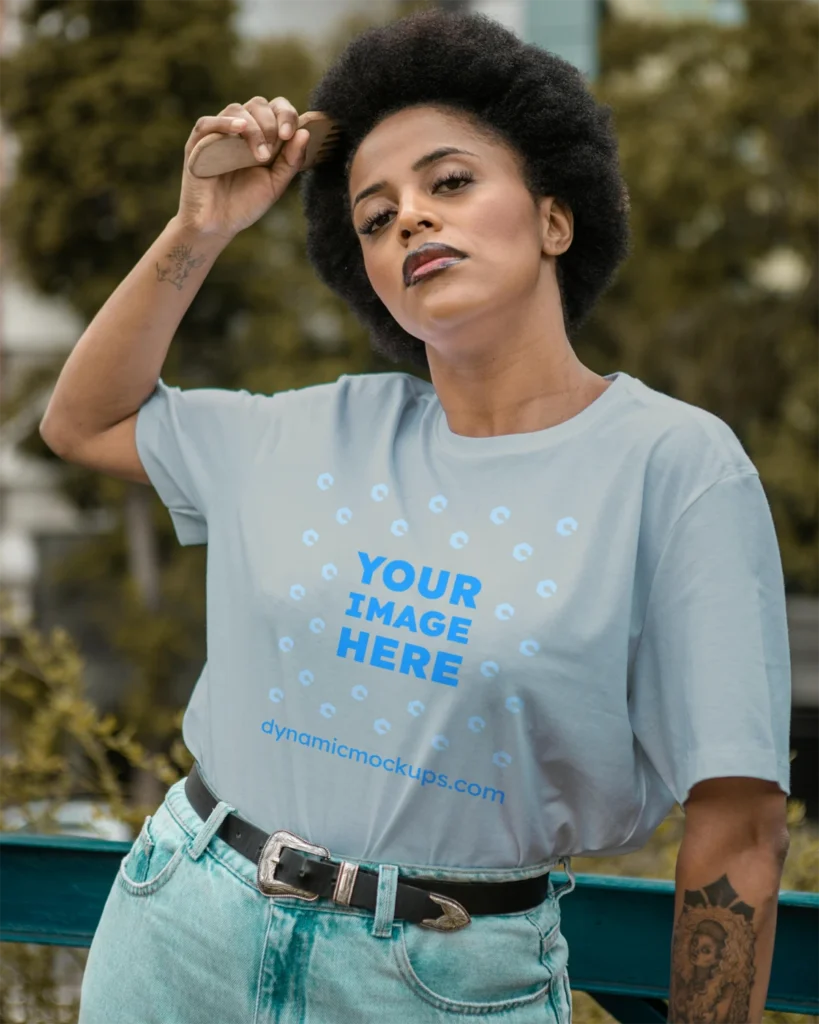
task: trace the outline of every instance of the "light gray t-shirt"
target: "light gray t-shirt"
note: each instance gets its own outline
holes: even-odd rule
[[[214,791],[265,832],[284,828],[349,859],[422,867],[507,869],[551,865],[559,856],[625,853],[644,844],[675,802],[683,803],[694,783],[712,776],[746,776],[775,781],[789,793],[790,662],[781,561],[770,509],[754,466],[729,425],[703,409],[666,396],[621,371],[593,404],[560,425],[529,433],[477,438],[453,434],[432,385],[407,373],[340,376],[338,381],[271,395],[214,389],[180,390],[160,382],[137,416],[138,453],[184,544],[207,544],[207,659],[184,716],[183,737]]]

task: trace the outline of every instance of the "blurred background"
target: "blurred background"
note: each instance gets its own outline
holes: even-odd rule
[[[58,461],[37,433],[54,381],[83,329],[177,211],[184,144],[197,118],[257,95],[286,95],[300,111],[327,62],[360,29],[434,4],[419,0],[7,0],[0,7],[0,241],[0,829],[130,838],[192,761],[180,738],[182,713],[205,657],[204,602],[205,549],[179,547],[167,513],[151,489],[103,477]],[[782,888],[819,890],[819,415],[817,245],[819,213],[819,4],[814,0],[451,0],[440,5],[487,13],[521,36],[570,60],[585,73],[596,96],[613,107],[632,208],[633,254],[574,343],[580,359],[601,375],[621,369],[665,393],[708,410],[730,424],[758,469],[772,509],[785,573],[793,673],[791,847]],[[419,369],[387,362],[371,353],[366,335],[336,298],[315,279],[304,255],[304,222],[294,189],[221,255],[181,325],[162,374],[168,384],[276,391],[337,379],[339,374]],[[0,945],[0,1021],[74,1021],[85,950]],[[578,860],[576,871],[672,879],[683,819],[677,807],[645,849],[622,858]],[[611,1020],[588,996],[575,993],[576,1024]],[[766,1021],[816,1021],[814,1017],[769,1013]]]

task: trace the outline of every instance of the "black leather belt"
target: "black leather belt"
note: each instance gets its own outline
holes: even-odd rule
[[[260,891],[269,896],[292,896],[311,901],[322,897],[344,905],[375,911],[377,902],[378,874],[353,863],[332,861],[328,850],[285,831],[267,834],[235,813],[229,813],[215,834],[258,866],[257,883]],[[549,873],[534,878],[497,883],[485,882],[446,882],[434,879],[414,878],[398,881],[394,917],[442,931],[456,930],[469,924],[470,916],[520,912],[538,906],[547,897]],[[185,793],[190,803],[204,822],[218,802],[194,765],[185,782]]]

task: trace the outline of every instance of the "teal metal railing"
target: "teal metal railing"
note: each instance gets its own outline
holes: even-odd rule
[[[591,994],[613,1017],[629,1024],[652,1024],[666,1021],[674,895],[673,882],[578,874],[576,890],[561,903],[562,928],[569,945],[572,988]],[[121,860],[132,844],[74,837],[9,834],[0,834],[0,941],[89,947]],[[819,893],[781,892],[779,903],[776,937],[767,1005],[771,1010],[819,1015]],[[557,885],[566,880],[564,875],[553,873]]]

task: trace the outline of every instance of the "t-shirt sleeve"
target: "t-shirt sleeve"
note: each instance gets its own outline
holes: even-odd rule
[[[139,457],[152,484],[170,513],[177,536],[182,545],[205,544],[208,538],[208,517],[220,495],[230,494],[241,466],[256,438],[260,424],[261,403],[272,402],[271,396],[253,395],[243,390],[235,391],[209,388],[187,389],[166,385],[160,378],[154,391],[138,411],[136,426],[136,443]]]
[[[784,584],[780,554],[768,501],[756,471],[743,471],[720,478],[695,499],[676,520],[665,544],[650,587],[644,625],[629,675],[629,707],[634,735],[675,799],[683,805],[695,783],[713,777],[744,776],[777,782],[786,794],[790,792],[789,747],[791,673]]]

